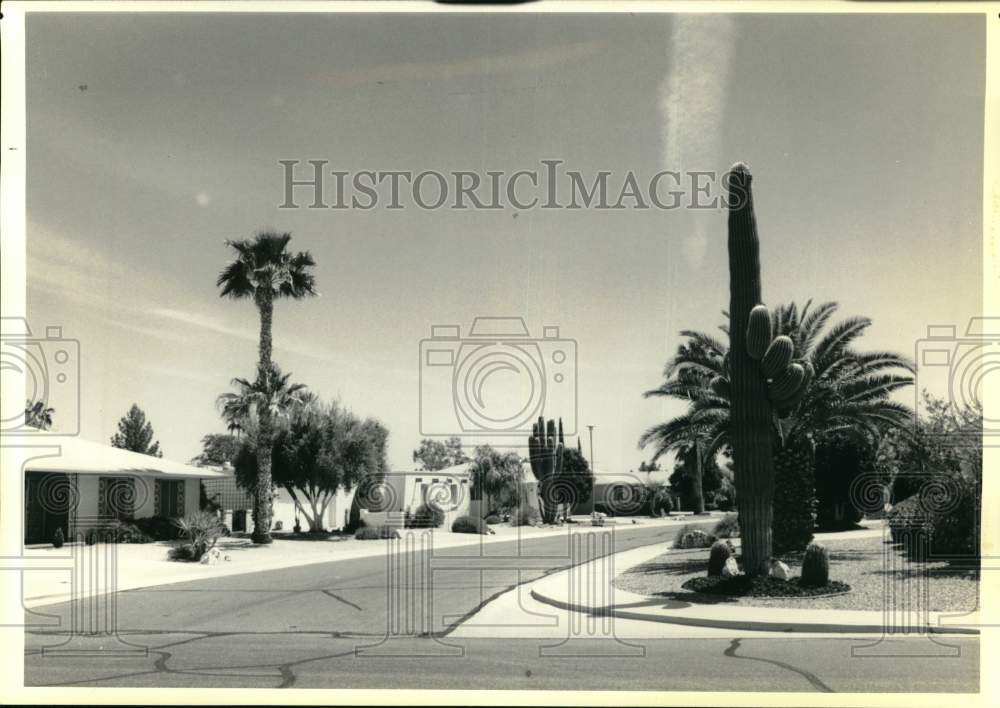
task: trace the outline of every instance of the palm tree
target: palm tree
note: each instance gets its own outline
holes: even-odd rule
[[[811,310],[811,300],[801,309],[794,303],[776,308],[773,334],[791,337],[799,361],[808,361],[816,372],[803,397],[793,407],[776,411],[772,421],[776,468],[813,469],[812,446],[827,436],[844,432],[873,447],[886,429],[908,431],[913,414],[909,408],[888,399],[893,392],[913,383],[914,366],[906,357],[889,351],[859,352],[851,346],[872,323],[867,317],[852,317],[826,328],[839,305],[830,301]],[[704,461],[710,459],[730,442],[728,346],[706,333],[687,330],[680,332],[687,340],[665,367],[663,385],[643,394],[647,397],[664,397],[683,400],[689,404],[683,414],[647,430],[640,438],[639,447],[654,446],[654,460],[668,452],[683,453],[700,442]]]
[[[314,277],[310,269],[316,264],[309,252],[291,253],[287,247],[292,235],[266,232],[259,234],[253,239],[226,242],[236,253],[236,258],[223,269],[217,280],[217,286],[221,288],[221,296],[236,299],[252,299],[258,310],[260,319],[259,352],[256,391],[266,397],[270,388],[272,344],[272,322],[274,299],[279,298],[299,299],[316,294]],[[270,501],[271,478],[272,402],[265,399],[256,407],[258,480],[254,514],[255,520],[253,539],[254,543],[270,543],[271,506]]]
[[[517,506],[520,502],[520,491],[523,480],[523,462],[516,452],[501,453],[487,444],[476,448],[474,457],[469,468],[473,488],[480,497],[485,496],[487,500],[487,512],[492,513],[496,510],[492,507],[495,499],[501,507]]]
[[[46,406],[45,401],[31,401],[30,399],[26,401],[25,412],[25,424],[30,427],[42,430],[49,430],[53,423],[54,408]]]
[[[290,384],[291,373],[283,374],[278,364],[272,362],[270,375],[263,382],[256,380],[252,382],[240,377],[232,379],[231,383],[238,391],[219,394],[216,403],[229,431],[239,436],[251,433],[255,435],[259,432],[260,409],[265,406],[269,409],[273,427],[274,420],[285,418],[294,410],[307,408],[316,401],[316,395],[307,390],[304,384]]]

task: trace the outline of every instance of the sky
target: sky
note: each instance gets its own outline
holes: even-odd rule
[[[716,330],[728,301],[725,212],[720,209],[438,210],[282,209],[284,178],[279,160],[327,160],[340,170],[539,170],[547,158],[590,176],[606,169],[615,185],[630,171],[647,179],[660,170],[721,172],[740,159],[753,169],[765,303],[837,300],[841,314],[873,318],[862,347],[911,353],[929,324],[963,324],[982,309],[983,18],[975,16],[747,15],[130,15],[30,14],[27,21],[28,196],[28,316],[35,333],[53,324],[80,343],[80,435],[104,442],[133,401],[146,410],[166,457],[183,461],[198,453],[203,434],[225,431],[214,403],[233,377],[254,375],[258,322],[252,303],[220,299],[214,280],[230,255],[225,243],[269,228],[293,233],[292,248],[312,252],[320,297],[275,306],[275,358],[295,379],[390,428],[390,463],[409,469],[423,420],[437,431],[448,431],[456,413],[446,404],[421,402],[420,347],[436,324],[460,325],[463,337],[476,317],[522,316],[533,337],[552,325],[576,347],[576,403],[550,404],[545,414],[567,416],[589,454],[589,424],[598,469],[624,473],[649,456],[636,446],[643,430],[680,412],[680,405],[641,396],[657,386],[682,329]]]

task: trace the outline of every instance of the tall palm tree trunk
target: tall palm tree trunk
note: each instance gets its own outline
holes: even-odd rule
[[[271,499],[271,474],[273,431],[273,424],[269,400],[266,404],[258,407],[257,472],[257,480],[255,497],[253,542],[259,544],[268,544],[272,542],[270,532],[272,516]],[[255,297],[260,315],[260,327],[258,381],[262,386],[262,390],[267,390],[266,380],[270,373],[272,365],[272,334],[273,296],[269,288],[259,288]]]

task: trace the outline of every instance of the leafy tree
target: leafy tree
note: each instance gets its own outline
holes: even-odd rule
[[[127,413],[118,421],[118,432],[111,437],[110,441],[112,446],[156,457],[163,457],[158,441],[153,441],[154,433],[151,423],[147,421],[145,413],[134,402]]]
[[[27,400],[25,407],[25,425],[42,430],[49,430],[53,423],[54,408],[48,407],[44,401],[35,401]]]
[[[335,402],[326,405],[315,403],[292,411],[287,425],[277,431],[273,441],[272,458],[272,479],[274,484],[283,488],[288,492],[300,513],[306,518],[311,532],[322,532],[325,512],[339,489],[350,490],[369,477],[383,474],[388,470],[387,453],[388,432],[380,422],[371,418],[361,419]],[[257,476],[256,445],[245,439],[237,456],[236,477],[240,486],[256,493]]]
[[[849,432],[874,448],[885,429],[906,429],[913,415],[909,408],[890,400],[891,394],[912,383],[913,364],[904,356],[887,351],[859,352],[852,345],[872,323],[867,317],[852,317],[828,327],[838,305],[829,301],[811,310],[811,301],[800,310],[794,303],[776,308],[774,320],[775,335],[790,336],[799,361],[808,361],[816,373],[802,398],[791,408],[773,416],[772,427],[776,474],[814,478],[814,445],[836,434]],[[640,439],[640,446],[654,446],[654,459],[671,450],[682,450],[696,441],[709,441],[704,447],[706,457],[729,445],[730,427],[728,346],[706,333],[685,330],[680,334],[687,339],[665,368],[663,385],[644,394],[684,400],[689,404],[684,414],[647,430]],[[793,500],[797,507],[815,508],[814,494],[810,498]],[[774,518],[791,513],[800,516],[796,510],[775,509]],[[800,518],[808,519],[814,510]]]
[[[221,271],[216,283],[223,297],[252,300],[259,312],[260,328],[258,366],[255,389],[264,399],[256,407],[257,416],[256,455],[258,481],[255,486],[259,490],[255,498],[253,542],[263,544],[270,543],[271,509],[271,454],[273,438],[272,403],[268,398],[274,390],[272,357],[272,324],[274,300],[280,298],[300,299],[316,295],[314,276],[311,271],[316,262],[308,251],[293,254],[288,248],[291,234],[259,233],[254,239],[227,241],[227,245],[235,251],[237,257]]]
[[[242,444],[239,437],[229,434],[208,434],[203,437],[201,441],[203,451],[191,459],[191,463],[200,466],[222,466],[228,463],[232,464],[236,457]]]
[[[562,472],[554,478],[552,483],[560,487],[562,494],[556,493],[554,501],[561,504],[564,517],[569,515],[576,504],[588,501],[593,493],[595,478],[588,461],[579,448],[567,447],[564,451]],[[560,500],[560,495],[565,500]]]
[[[463,451],[461,439],[457,437],[451,437],[444,441],[427,438],[422,439],[418,448],[412,452],[413,462],[419,462],[426,471],[434,471],[466,463],[470,459]]]
[[[478,498],[486,497],[488,512],[493,513],[497,511],[514,507],[520,505],[523,476],[523,462],[519,455],[513,452],[502,453],[487,444],[476,448],[469,470],[474,493]]]

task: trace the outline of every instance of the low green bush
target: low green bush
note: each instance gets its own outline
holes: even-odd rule
[[[107,540],[112,540],[116,543],[127,544],[144,544],[154,542],[153,538],[144,532],[137,526],[133,523],[124,521],[114,521],[106,535]]]
[[[679,549],[708,548],[717,540],[715,536],[693,527],[689,525],[686,525],[677,531],[674,542],[674,547]]]
[[[501,524],[502,520],[499,515],[493,514],[489,514],[485,519],[485,523],[492,525]]]
[[[156,541],[170,541],[179,539],[181,534],[180,529],[173,519],[168,518],[164,516],[153,516],[149,517],[139,518],[132,521],[135,526],[144,533]]]
[[[62,548],[65,542],[65,538],[64,533],[61,527],[56,529],[53,535],[52,544],[55,549]]]
[[[366,525],[361,527],[356,532],[354,537],[358,540],[376,540],[394,538],[399,538],[401,534],[394,528],[388,525],[368,526]]]
[[[91,528],[86,532],[85,537],[85,541],[86,545],[95,545],[98,541],[99,534],[97,529]]]
[[[175,521],[181,533],[181,537],[184,542],[175,546],[169,553],[170,559],[196,562],[200,560],[203,555],[214,547],[223,533],[224,526],[215,514],[207,511],[198,511]]]
[[[411,515],[408,511],[404,516],[404,524],[406,528],[438,528],[443,524],[445,517],[444,512],[435,506],[426,504],[422,504]]]
[[[659,489],[652,495],[650,503],[650,512],[652,516],[665,516],[670,514],[673,510],[673,504],[670,494],[664,489]]]
[[[739,537],[740,533],[738,514],[726,514],[716,525],[713,529],[713,534],[719,538],[728,538]]]
[[[534,506],[527,505],[518,508],[511,516],[511,526],[533,526],[538,524],[541,520],[540,514]]]
[[[484,534],[489,533],[488,526],[483,520],[468,516],[461,516],[456,518],[451,527],[451,531],[455,533]]]

